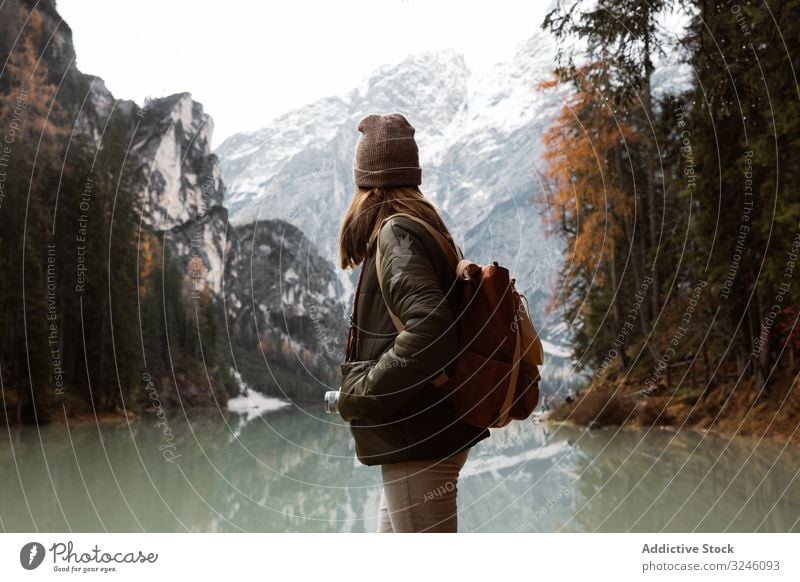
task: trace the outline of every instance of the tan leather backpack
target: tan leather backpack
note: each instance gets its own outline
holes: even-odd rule
[[[473,426],[489,428],[503,427],[511,421],[525,419],[532,413],[539,401],[540,366],[544,360],[542,344],[529,316],[526,297],[517,292],[508,270],[494,262],[490,265],[480,265],[463,258],[459,249],[434,227],[420,218],[404,213],[397,213],[383,220],[381,225],[392,216],[405,216],[423,225],[442,248],[455,272],[459,311],[455,314],[458,333],[458,353],[451,378],[444,370],[431,382],[445,393],[448,403],[459,418]],[[379,250],[376,259],[377,277],[384,299],[380,255]],[[387,305],[387,310],[397,330],[402,331],[405,326]]]

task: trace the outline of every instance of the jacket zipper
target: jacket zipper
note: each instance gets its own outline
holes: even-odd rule
[[[347,362],[353,361],[352,356],[353,349],[357,341],[358,334],[357,333],[356,318],[358,298],[360,293],[360,289],[366,267],[366,259],[362,264],[357,284],[355,288],[352,309],[349,319],[349,324],[350,324],[346,349],[345,360]]]

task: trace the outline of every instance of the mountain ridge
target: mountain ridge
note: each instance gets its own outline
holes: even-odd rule
[[[227,189],[225,199],[234,224],[246,224],[269,218],[283,218],[298,225],[330,261],[336,263],[338,226],[353,193],[352,159],[359,134],[355,127],[361,118],[369,113],[399,111],[415,126],[422,170],[422,191],[438,208],[468,258],[486,264],[496,260],[510,267],[519,288],[528,294],[537,325],[551,344],[560,343],[564,328],[550,323],[545,307],[564,249],[558,238],[552,237],[535,198],[546,193],[541,175],[542,134],[562,105],[560,90],[540,90],[537,83],[551,79],[555,47],[550,38],[538,32],[517,45],[510,60],[500,62],[480,74],[471,72],[462,54],[452,49],[421,52],[376,68],[358,86],[337,95],[330,95],[281,114],[272,123],[251,132],[234,134],[215,148]],[[355,273],[339,272],[343,303],[350,302]]]

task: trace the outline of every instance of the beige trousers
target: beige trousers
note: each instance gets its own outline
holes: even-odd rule
[[[381,464],[383,487],[379,510],[378,533],[403,532],[457,532],[457,484],[459,473],[468,458],[470,448],[468,448],[449,457],[431,460]]]

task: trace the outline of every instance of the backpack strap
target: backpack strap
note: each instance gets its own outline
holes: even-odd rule
[[[466,262],[457,246],[450,243],[444,235],[427,222],[409,214],[403,213],[396,213],[382,220],[379,230],[391,218],[398,216],[404,216],[423,225],[432,235],[444,252],[450,264],[454,271],[460,272],[461,263]],[[405,326],[401,320],[393,313],[387,302],[382,279],[381,255],[379,245],[376,241],[376,272],[381,293],[390,318],[398,332],[404,330]],[[450,376],[444,371],[431,381],[435,386],[439,387],[446,383]]]
[[[513,401],[513,397],[516,391],[520,368],[521,358],[522,334],[519,328],[516,333],[516,341],[508,387],[507,392],[501,410],[501,414],[497,422],[494,426],[498,428],[507,425],[510,421],[509,414]]]
[[[351,314],[349,318],[349,328],[345,352],[345,361],[351,361],[353,348],[356,342],[357,331],[356,320],[358,297],[359,295],[365,269],[363,267],[360,271],[358,280],[355,288],[353,304]]]

